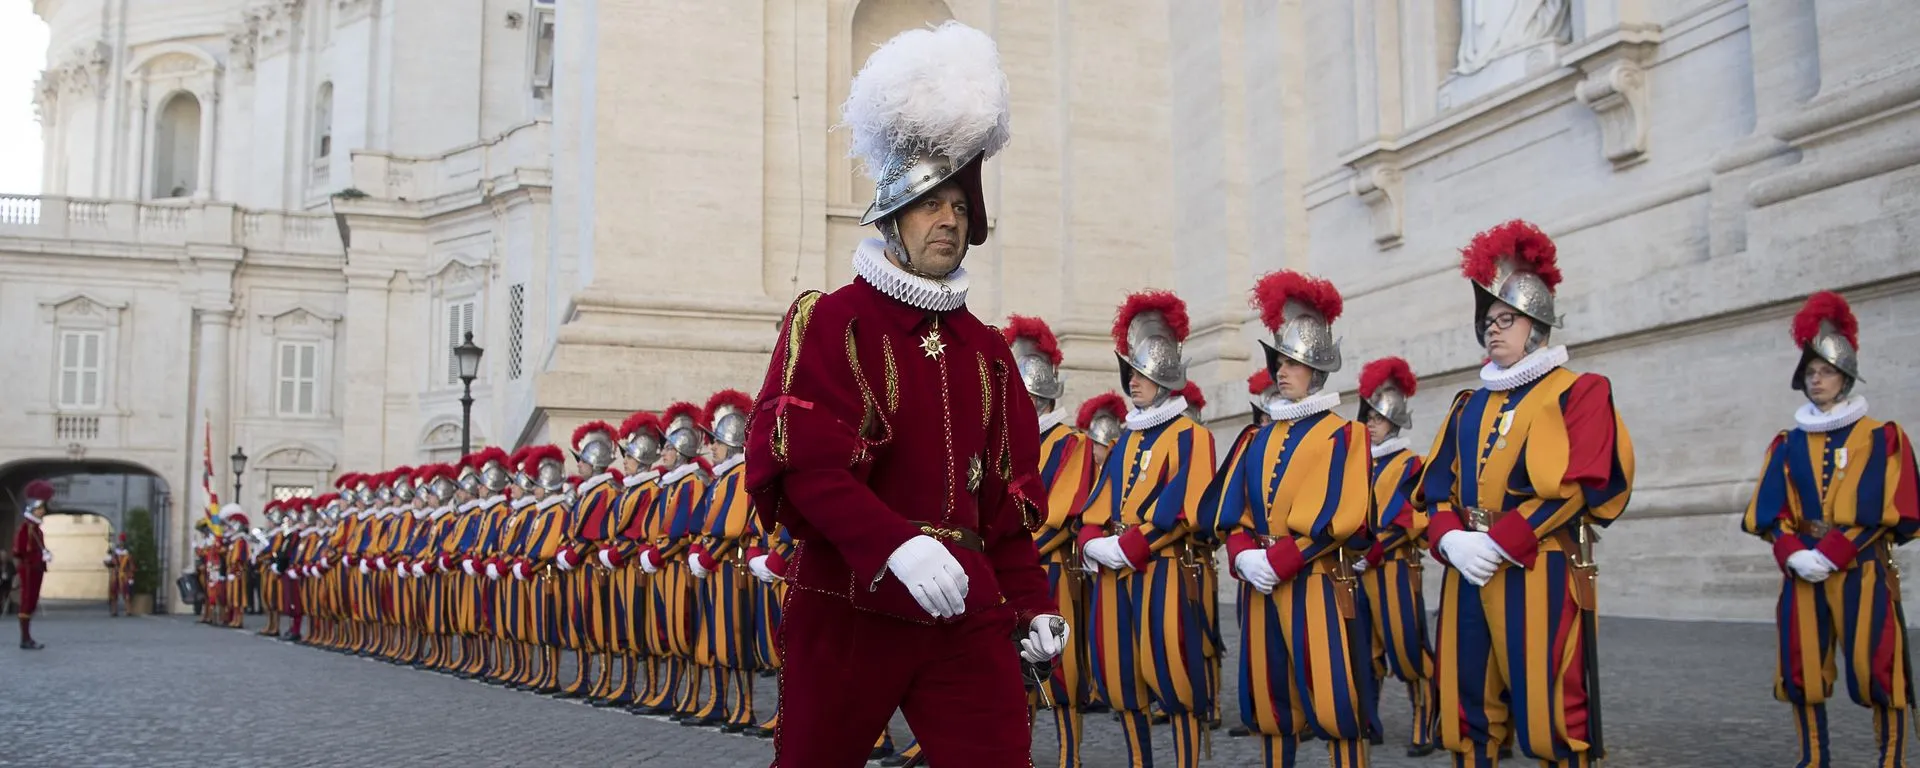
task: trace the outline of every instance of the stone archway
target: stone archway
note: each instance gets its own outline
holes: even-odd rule
[[[0,541],[10,542],[20,520],[24,487],[33,480],[44,479],[55,485],[56,494],[43,524],[55,558],[42,591],[43,599],[106,599],[106,578],[102,558],[109,539],[125,529],[130,512],[147,510],[155,530],[155,562],[167,562],[167,524],[172,511],[172,493],[162,476],[143,465],[117,460],[75,460],[46,458],[22,460],[0,465]],[[160,570],[158,600],[166,600],[165,569]]]

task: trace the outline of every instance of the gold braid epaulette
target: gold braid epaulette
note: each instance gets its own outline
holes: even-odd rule
[[[790,394],[808,324],[815,306],[825,294],[814,289],[803,293],[794,301],[789,310],[786,323],[786,341],[780,386],[781,395]],[[788,460],[787,425],[784,413],[777,409],[772,444],[775,459],[784,465]]]

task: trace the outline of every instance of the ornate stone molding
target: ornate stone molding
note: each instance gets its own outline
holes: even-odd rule
[[[259,34],[259,19],[249,12],[228,34],[228,68],[235,73],[251,73],[255,65]]]
[[[38,87],[37,100],[47,104],[55,103],[60,96],[90,97],[104,89],[112,57],[111,48],[102,40],[92,44],[76,46],[43,73]]]
[[[257,313],[259,333],[264,336],[277,337],[333,338],[336,324],[340,319],[340,315],[302,304],[293,304],[288,306],[265,310]]]
[[[1373,227],[1373,238],[1378,248],[1385,251],[1401,245],[1404,229],[1403,196],[1403,179],[1396,154],[1382,152],[1371,155],[1353,165],[1355,173],[1351,183],[1351,191],[1370,211]]]
[[[376,6],[376,0],[335,0],[337,12],[335,22],[337,27],[370,15]]]
[[[116,327],[120,324],[122,312],[128,308],[128,303],[108,300],[83,292],[76,291],[41,300],[39,304],[40,319],[44,323],[57,323],[71,325],[90,325],[100,327]]]
[[[248,21],[258,29],[256,56],[265,57],[283,51],[291,45],[305,8],[305,0],[273,0],[249,10]]]
[[[1651,122],[1650,73],[1646,66],[1652,59],[1661,37],[1657,25],[1620,30],[1603,38],[1596,45],[1583,46],[1580,57],[1573,62],[1585,77],[1575,87],[1575,98],[1594,113],[1601,129],[1603,154],[1618,171],[1645,161],[1647,155]]]

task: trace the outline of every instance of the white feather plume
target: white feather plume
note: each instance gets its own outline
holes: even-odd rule
[[[953,20],[934,28],[910,30],[897,35],[873,53],[854,80],[842,109],[842,124],[852,132],[849,156],[861,159],[869,176],[878,181],[884,172],[885,160],[893,150],[912,147],[955,158],[966,158],[983,149],[989,158],[1005,146],[1010,137],[1009,89],[993,39],[985,33]]]

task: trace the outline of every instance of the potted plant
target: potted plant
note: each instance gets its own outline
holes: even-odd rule
[[[155,595],[159,587],[160,567],[158,560],[157,545],[151,513],[143,508],[136,508],[128,511],[126,525],[129,551],[134,561],[135,569],[131,602],[132,613],[136,615],[150,615],[153,610]]]

